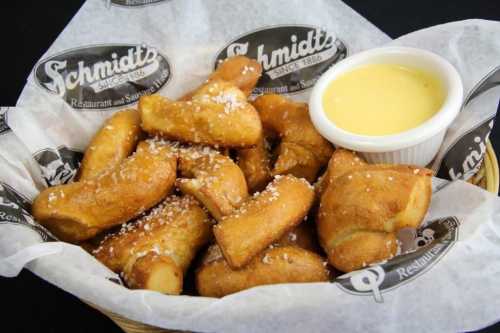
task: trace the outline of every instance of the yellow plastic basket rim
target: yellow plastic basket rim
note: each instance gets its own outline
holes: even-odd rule
[[[487,145],[486,155],[484,161],[485,168],[486,186],[486,190],[492,193],[498,194],[500,177],[499,179],[499,167],[497,158],[494,150],[492,144],[488,140]]]

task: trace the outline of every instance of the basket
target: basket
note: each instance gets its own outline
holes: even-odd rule
[[[486,154],[481,168],[477,174],[468,181],[473,184],[481,187],[490,192],[497,194],[499,189],[499,167],[496,155],[490,142],[488,140]],[[103,313],[119,326],[125,333],[164,333],[181,332],[183,331],[169,330],[155,327],[138,322],[130,320],[114,313],[110,312],[90,303],[86,302],[87,304]]]

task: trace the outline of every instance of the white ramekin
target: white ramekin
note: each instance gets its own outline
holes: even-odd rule
[[[360,152],[370,163],[387,163],[410,164],[421,166],[426,166],[433,160],[441,145],[447,129],[460,111],[463,97],[463,86],[460,76],[454,67],[445,59],[431,52],[419,49],[406,47],[382,47],[358,53],[347,58],[336,64],[322,75],[313,88],[310,99],[310,116],[315,127],[323,136],[335,145]],[[336,126],[324,113],[322,100],[324,91],[331,81],[341,74],[361,66],[374,63],[387,63],[404,65],[422,69],[435,74],[442,81],[446,94],[444,102],[440,110],[431,118],[417,127],[397,134],[382,136],[370,136],[351,133]]]

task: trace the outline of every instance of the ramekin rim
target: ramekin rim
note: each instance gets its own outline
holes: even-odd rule
[[[456,117],[461,109],[463,97],[463,86],[461,78],[454,66],[444,58],[430,51],[416,48],[399,46],[390,46],[371,49],[357,53],[343,60],[326,71],[319,79],[312,90],[309,102],[310,108],[310,116],[314,126],[324,137],[333,143],[349,149],[366,152],[384,152],[400,150],[419,144],[447,129]],[[323,109],[322,101],[323,93],[327,86],[335,76],[345,72],[357,65],[361,57],[361,62],[368,62],[371,57],[393,53],[400,53],[426,57],[442,68],[450,85],[445,101],[439,111],[432,117],[422,124],[412,129],[399,133],[382,136],[370,136],[351,133],[338,127],[328,119]]]

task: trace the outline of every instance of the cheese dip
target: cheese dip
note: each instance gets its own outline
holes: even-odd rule
[[[379,136],[395,134],[409,130],[420,125],[437,113],[443,104],[445,97],[445,92],[441,81],[431,73],[416,68],[393,64],[369,64],[342,74],[332,81],[325,90],[322,98],[323,108],[326,115],[336,126],[346,131],[356,134],[372,136]]]

